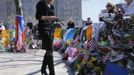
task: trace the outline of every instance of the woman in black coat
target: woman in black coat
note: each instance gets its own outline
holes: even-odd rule
[[[38,28],[41,40],[42,40],[42,49],[45,49],[46,51],[46,53],[45,53],[42,65],[41,70],[42,75],[48,75],[46,71],[46,66],[48,66],[49,70],[49,75],[55,75],[54,67],[53,58],[52,42],[52,38],[51,34],[52,32],[52,28],[51,24],[52,26],[52,21],[56,19],[56,17],[54,15],[54,6],[51,4],[52,0],[41,0],[37,3],[36,8],[36,18],[39,22],[38,24]]]

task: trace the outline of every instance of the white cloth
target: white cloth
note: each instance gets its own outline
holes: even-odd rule
[[[109,13],[101,13],[100,12],[99,17],[103,17],[107,18],[109,15]]]
[[[3,24],[0,28],[0,30],[5,30],[5,26]]]
[[[131,2],[133,3],[128,4],[130,5],[124,4],[122,6],[125,13],[125,15],[130,15],[134,14],[134,0]]]
[[[99,24],[98,22],[98,28],[96,32],[95,39],[96,43],[98,43],[100,36],[100,32],[101,34],[103,30],[104,31],[106,27],[106,26],[104,22],[100,22]]]
[[[115,16],[115,14],[109,13],[101,13],[100,15],[99,13],[99,18],[102,17],[107,19],[108,20],[113,20]]]

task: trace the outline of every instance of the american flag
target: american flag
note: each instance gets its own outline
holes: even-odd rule
[[[23,16],[16,16],[16,46],[17,50],[21,50],[24,44],[24,23]]]
[[[89,47],[89,50],[94,50],[96,46],[96,42],[95,44],[96,41],[95,40],[96,36],[94,36],[94,27],[91,25],[89,25],[86,32],[86,37],[88,41],[87,46],[88,49]]]
[[[95,42],[95,38],[93,37],[88,43],[88,47],[90,50],[94,50],[97,44]]]

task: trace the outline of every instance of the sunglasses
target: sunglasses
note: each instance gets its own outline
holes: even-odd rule
[[[113,7],[111,5],[107,5],[106,7]]]

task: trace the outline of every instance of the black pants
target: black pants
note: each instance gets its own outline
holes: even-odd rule
[[[49,71],[49,75],[55,75],[54,67],[53,58],[53,54],[52,45],[52,41],[53,39],[51,34],[52,34],[51,28],[49,31],[49,29],[45,29],[45,27],[41,26],[38,27],[38,28],[41,40],[42,40],[42,49],[46,50],[46,52],[44,56],[43,63],[42,61],[41,73],[45,74],[43,75],[48,75],[46,71],[46,67],[48,66]]]
[[[55,75],[54,66],[53,59],[53,55],[51,55],[45,54],[44,57],[41,69],[41,73],[45,75],[48,75],[48,72],[47,74],[46,70],[47,65],[49,70],[49,75],[54,75]]]

